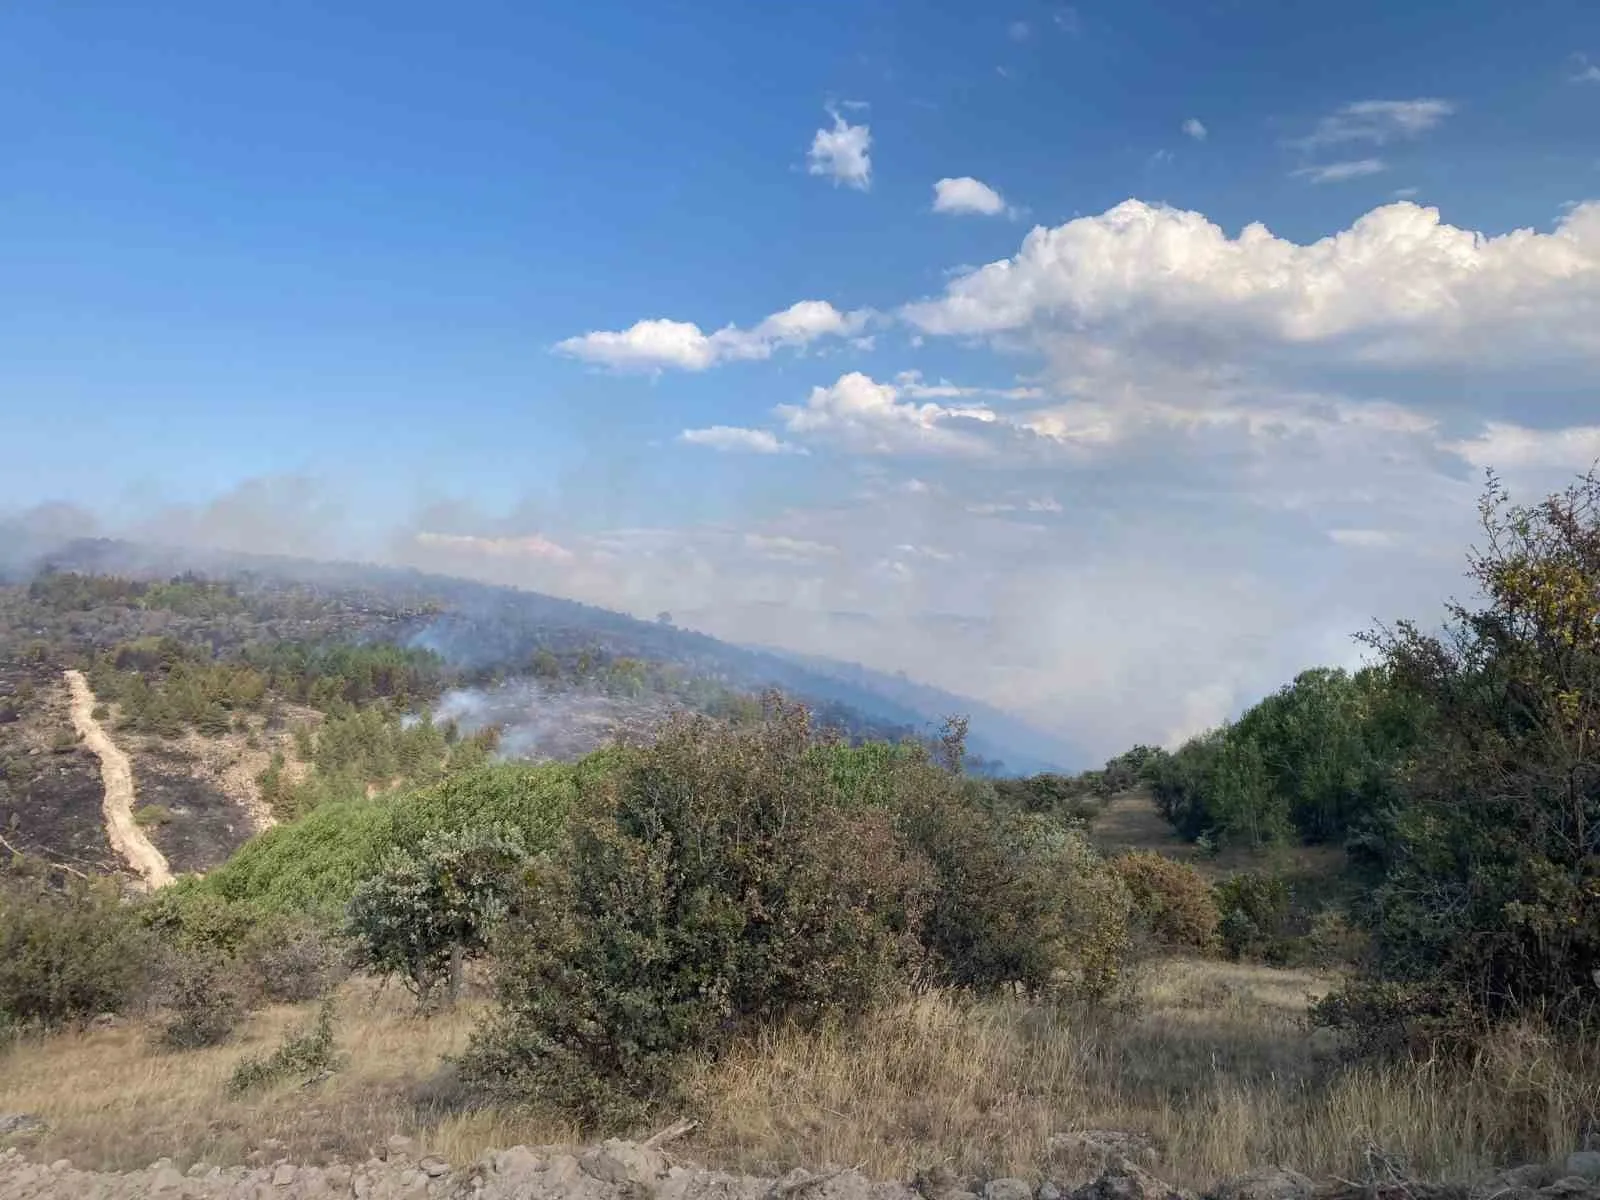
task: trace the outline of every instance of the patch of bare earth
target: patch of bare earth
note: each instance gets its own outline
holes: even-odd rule
[[[171,884],[173,877],[166,859],[149,840],[142,827],[134,818],[135,795],[132,765],[125,752],[117,745],[97,718],[95,697],[82,671],[69,669],[63,673],[69,689],[71,719],[79,736],[100,761],[103,788],[102,809],[108,839],[112,847],[129,865],[147,888],[155,889]]]

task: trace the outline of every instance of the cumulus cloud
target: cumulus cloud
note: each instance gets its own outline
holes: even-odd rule
[[[1315,184],[1340,182],[1381,173],[1387,169],[1383,160],[1375,158],[1355,159],[1299,168],[1291,172],[1292,176],[1306,179]]]
[[[1600,64],[1593,62],[1584,54],[1578,54],[1574,56],[1575,69],[1569,77],[1569,81],[1575,84],[1600,84]]]
[[[902,389],[893,383],[878,382],[860,371],[844,374],[833,385],[813,387],[804,405],[780,405],[774,410],[792,434],[828,437],[862,453],[885,454],[916,452],[983,454],[985,445],[973,436],[974,427],[996,422],[996,413],[981,405],[951,407],[929,402],[920,405],[902,398]]]
[[[852,125],[834,108],[828,112],[833,119],[832,127],[817,130],[808,153],[808,172],[813,175],[831,178],[836,185],[841,184],[864,191],[870,187],[872,165],[870,157],[871,135],[867,124]]]
[[[719,425],[705,428],[684,430],[679,436],[680,441],[721,451],[765,454],[806,453],[803,449],[784,442],[767,430]]]
[[[1577,473],[1600,464],[1600,425],[1545,429],[1535,429],[1504,422],[1489,422],[1477,436],[1449,444],[1449,449],[1477,466],[1506,470],[1526,468],[1564,468]]]
[[[948,399],[986,396],[1010,400],[1028,400],[1041,398],[1044,394],[1042,388],[1027,386],[997,388],[955,384],[942,378],[936,382],[928,382],[921,371],[912,369],[900,372],[895,376],[895,385],[900,395],[916,399]]]
[[[642,320],[623,331],[596,331],[565,339],[554,347],[557,353],[618,370],[657,371],[670,368],[697,372],[730,361],[766,360],[779,348],[801,349],[824,337],[850,338],[862,329],[871,315],[864,311],[842,312],[826,301],[807,300],[769,316],[748,331],[731,325],[707,334],[695,323],[663,319]]]
[[[1029,232],[1016,256],[962,274],[949,283],[943,295],[904,307],[903,318],[924,334],[1026,336],[1042,348],[1074,353],[1080,367],[1127,365],[1129,356],[1117,350],[1137,345],[1138,365],[1147,370],[1180,359],[1189,374],[1208,361],[1244,362],[1267,347],[1319,350],[1346,363],[1461,362],[1487,358],[1506,363],[1552,355],[1600,358],[1600,202],[1583,203],[1567,211],[1550,234],[1523,228],[1494,237],[1444,224],[1437,209],[1400,201],[1371,210],[1348,229],[1306,245],[1279,238],[1257,222],[1231,237],[1199,213],[1129,200],[1101,214]]]
[[[998,191],[973,177],[942,178],[934,184],[933,212],[947,214],[1002,215],[1008,211],[1006,202]]]
[[[1451,101],[1438,98],[1419,98],[1406,100],[1367,100],[1351,103],[1320,119],[1313,132],[1294,143],[1308,150],[1360,142],[1378,145],[1421,135],[1436,127],[1457,110]]]
[[[1184,121],[1181,127],[1183,133],[1195,141],[1205,141],[1208,135],[1207,127],[1197,118],[1191,117]]]

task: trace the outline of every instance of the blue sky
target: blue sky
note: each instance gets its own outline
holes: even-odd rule
[[[416,561],[650,612],[665,606],[711,632],[855,658],[985,696],[1104,749],[1216,721],[1306,663],[1352,656],[1347,634],[1375,617],[1428,611],[1456,584],[1480,469],[1492,462],[1535,491],[1600,457],[1600,251],[1600,192],[1600,9],[1589,3],[1142,3],[1102,4],[721,3],[8,5],[0,18],[0,279],[0,513],[64,500],[104,530]]]

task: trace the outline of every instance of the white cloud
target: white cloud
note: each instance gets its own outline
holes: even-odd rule
[[[1077,9],[1071,6],[1060,6],[1053,12],[1052,19],[1055,25],[1064,32],[1073,36],[1081,35],[1082,29],[1081,17]]]
[[[1039,387],[1021,386],[1006,388],[996,388],[954,384],[944,378],[935,383],[928,383],[919,370],[907,370],[898,373],[895,378],[895,385],[901,395],[915,399],[946,399],[979,397],[984,396],[1012,400],[1026,400],[1043,398],[1044,393]]]
[[[1507,470],[1531,468],[1553,468],[1581,472],[1600,463],[1600,425],[1547,429],[1535,429],[1504,422],[1489,422],[1477,437],[1449,444],[1447,448],[1476,466]]]
[[[1023,20],[1015,20],[1008,25],[1008,34],[1013,41],[1025,41],[1030,37],[1032,30],[1030,24]]]
[[[1591,61],[1585,54],[1574,55],[1575,69],[1573,74],[1569,76],[1569,82],[1576,84],[1600,84],[1600,65]]]
[[[1294,143],[1308,150],[1351,143],[1366,142],[1379,145],[1406,138],[1416,137],[1436,127],[1457,110],[1452,102],[1437,98],[1419,98],[1407,100],[1366,100],[1348,104],[1330,115],[1321,118],[1313,132]]]
[[[1078,373],[1104,378],[1125,370],[1172,370],[1173,383],[1193,387],[1207,363],[1248,370],[1270,346],[1306,352],[1321,347],[1325,357],[1343,362],[1436,363],[1545,361],[1577,356],[1591,365],[1600,357],[1600,201],[1566,211],[1550,234],[1523,228],[1494,237],[1444,224],[1437,209],[1401,202],[1375,208],[1338,233],[1306,245],[1281,239],[1256,222],[1232,237],[1198,213],[1129,200],[1101,214],[1029,232],[1015,256],[954,278],[941,296],[904,307],[902,316],[928,335],[1020,335]]]
[[[998,420],[992,410],[982,406],[947,407],[930,402],[918,405],[902,398],[902,390],[894,384],[878,382],[858,371],[842,375],[833,385],[814,387],[804,405],[779,405],[775,410],[791,434],[829,437],[858,452],[877,454],[914,453],[984,453],[985,445],[972,436],[974,424],[987,425]]]
[[[934,184],[935,197],[932,210],[937,213],[956,214],[1001,215],[1007,211],[1007,205],[1000,193],[973,177],[942,178]]]
[[[866,190],[870,187],[871,173],[870,147],[871,143],[870,129],[866,124],[852,125],[835,110],[830,110],[834,126],[817,130],[808,154],[808,172],[813,175],[831,178],[836,185],[841,183],[860,190]]]
[[[765,557],[791,561],[812,559],[837,555],[840,550],[835,546],[809,540],[780,535],[769,535],[752,532],[743,534],[743,543],[747,548],[757,552]]]
[[[558,353],[619,370],[659,370],[669,368],[698,371],[729,361],[768,359],[779,347],[802,348],[823,337],[848,338],[862,330],[870,316],[866,311],[842,312],[826,301],[802,301],[767,317],[749,331],[730,325],[707,335],[694,323],[662,319],[641,320],[623,331],[598,331],[565,339],[554,347]]]
[[[1208,135],[1208,131],[1205,125],[1197,118],[1191,117],[1184,121],[1181,127],[1183,133],[1195,141],[1205,141]]]
[[[1305,178],[1316,184],[1340,182],[1372,175],[1386,170],[1386,165],[1381,159],[1367,158],[1304,167],[1290,172],[1295,177]]]
[[[727,452],[740,452],[764,454],[806,453],[803,449],[784,442],[771,432],[764,430],[717,425],[712,427],[684,430],[679,436],[679,440],[685,443]]]
[[[1391,195],[1396,199],[1411,199],[1419,195],[1420,189],[1414,186],[1396,188]]]

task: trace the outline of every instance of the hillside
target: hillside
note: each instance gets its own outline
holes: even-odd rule
[[[756,692],[773,686],[814,706],[823,717],[848,727],[868,724],[878,731],[903,730],[930,735],[948,715],[970,715],[969,750],[999,773],[1024,774],[1088,766],[1082,751],[991,705],[855,664],[761,648],[736,646],[696,632],[549,595],[403,568],[172,548],[105,540],[80,540],[32,557],[28,567],[163,577],[190,570],[260,588],[302,588],[374,615],[387,609],[412,617],[427,608],[434,619],[413,624],[410,644],[430,648],[461,669],[513,672],[543,650],[560,651],[588,647],[613,655],[667,663],[736,690]]]

